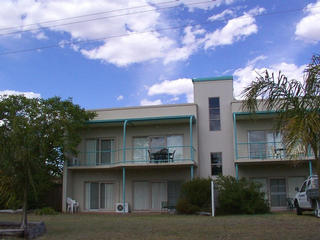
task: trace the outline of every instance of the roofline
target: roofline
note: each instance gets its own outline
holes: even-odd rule
[[[88,124],[92,124],[111,123],[116,123],[123,122],[127,121],[127,122],[146,121],[150,121],[169,120],[173,120],[184,119],[188,119],[192,118],[192,121],[195,122],[195,116],[193,115],[182,115],[178,116],[166,116],[154,117],[136,118],[119,119],[101,120],[92,120],[85,122]]]
[[[229,80],[233,80],[233,76],[229,75],[225,75],[227,76],[210,77],[204,78],[192,78],[192,82],[198,82],[213,81]]]
[[[197,104],[193,103],[185,103],[181,104],[165,104],[157,105],[139,106],[121,107],[113,108],[109,108],[91,109],[87,109],[87,111],[92,111],[96,112],[101,111],[106,111],[123,110],[138,109],[155,108],[173,107],[193,106],[197,106]]]
[[[260,115],[271,114],[275,114],[280,112],[278,111],[271,110],[269,111],[264,111],[248,112],[233,112],[234,115],[252,115],[256,114]]]

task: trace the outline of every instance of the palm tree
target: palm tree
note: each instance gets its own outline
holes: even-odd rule
[[[319,177],[318,179],[320,187],[320,95],[320,55],[314,55],[311,62],[306,68],[304,72],[304,78],[303,82],[298,81],[293,79],[289,80],[281,71],[276,79],[273,73],[270,75],[266,70],[263,75],[259,75],[250,85],[246,87],[242,93],[244,99],[242,107],[244,110],[255,113],[257,109],[262,108],[269,110],[277,111],[276,124],[276,130],[281,133],[283,137],[283,141],[287,154],[292,158],[296,158],[299,154],[303,153],[303,157],[307,157],[311,150],[313,151],[316,164],[316,171]]]

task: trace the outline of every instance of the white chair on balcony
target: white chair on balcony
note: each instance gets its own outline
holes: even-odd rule
[[[67,212],[70,213],[75,213],[79,211],[79,203],[76,201],[68,197],[67,200]]]

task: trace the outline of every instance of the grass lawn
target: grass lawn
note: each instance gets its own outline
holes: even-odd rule
[[[310,214],[305,214],[302,216],[297,216],[292,212],[288,213],[277,213],[262,215],[219,216],[219,217],[194,216],[174,215],[158,214],[160,215],[140,215],[136,214],[124,215],[90,214],[77,214],[73,215],[61,214],[53,216],[38,216],[30,214],[29,221],[44,221],[47,228],[47,234],[39,239],[60,239],[64,240],[77,239],[139,239],[153,239],[151,240],[166,239],[174,240],[183,239],[200,239],[198,240],[212,239],[253,240],[251,239],[268,240],[276,239],[287,240],[299,239],[301,240],[320,239],[320,219]],[[0,221],[20,221],[20,215],[13,214],[0,214]]]

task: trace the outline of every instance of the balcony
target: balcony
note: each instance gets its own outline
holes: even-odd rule
[[[194,165],[196,164],[194,156],[196,151],[193,146],[171,146],[169,147],[154,147],[151,149],[148,147],[131,147],[123,149],[110,150],[106,151],[101,151],[79,152],[77,156],[72,157],[72,159],[68,161],[68,166],[74,168],[111,168],[127,166],[153,166],[176,165]]]
[[[287,161],[292,159],[301,160],[308,160],[312,159],[314,155],[311,150],[309,152],[307,156],[302,152],[297,149],[296,154],[295,152],[294,156],[289,156],[286,151],[284,144],[281,142],[258,142],[250,143],[246,142],[236,143],[236,162],[258,162],[265,161],[263,162],[283,161]]]

